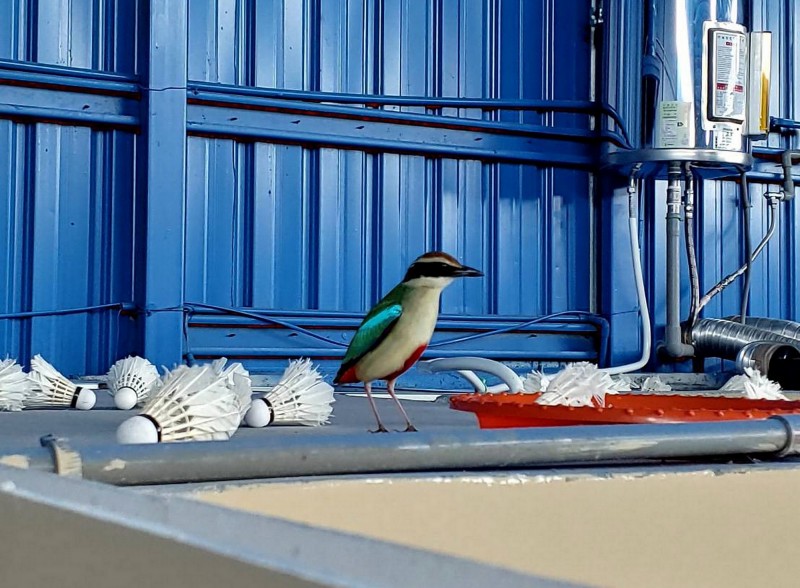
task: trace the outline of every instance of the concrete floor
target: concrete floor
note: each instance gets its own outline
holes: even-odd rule
[[[103,390],[98,390],[98,403],[94,409],[87,411],[61,409],[27,410],[19,412],[0,412],[0,449],[38,446],[40,437],[49,434],[67,438],[74,442],[87,443],[115,443],[115,430],[123,420],[135,415],[137,411],[123,411],[115,409],[111,397]],[[363,432],[376,427],[366,398],[337,394],[333,409],[333,417],[330,424],[322,427],[290,427],[272,426],[262,429],[239,428],[236,437],[284,435],[313,435],[319,433],[348,433]],[[473,414],[450,409],[446,398],[442,397],[435,401],[418,401],[406,400],[402,402],[413,423],[421,430],[456,427],[477,428],[477,420]],[[389,429],[404,429],[404,421],[392,401],[384,398],[378,398],[376,402],[382,418]]]

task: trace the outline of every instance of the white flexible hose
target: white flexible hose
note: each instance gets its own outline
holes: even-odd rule
[[[470,383],[478,393],[501,393],[509,390],[522,391],[523,387],[522,382],[515,372],[503,364],[486,358],[470,357],[457,357],[423,361],[418,364],[423,370],[432,373],[444,371],[455,371]],[[641,320],[642,357],[634,363],[602,369],[611,375],[615,375],[636,371],[644,367],[650,359],[652,337],[649,311],[644,286],[638,228],[638,218],[632,214],[629,219],[630,245],[634,275]],[[483,371],[499,377],[504,383],[488,387],[473,371]]]
[[[651,328],[649,312],[644,286],[638,230],[638,218],[632,215],[629,219],[630,243],[635,282],[641,318],[642,356],[638,361],[629,364],[603,369],[609,374],[613,375],[636,371],[644,367],[649,361],[651,350]]]

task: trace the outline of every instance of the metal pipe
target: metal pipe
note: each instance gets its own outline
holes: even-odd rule
[[[796,158],[800,158],[800,151],[794,150],[785,150],[781,156],[781,163],[783,170],[784,177],[783,190],[783,200],[790,200],[794,198],[795,187],[792,172],[793,163]]]
[[[687,459],[710,456],[763,455],[781,456],[797,452],[794,440],[800,430],[800,415],[786,415],[763,420],[669,424],[617,425],[454,431],[392,435],[342,434],[255,436],[222,442],[197,442],[145,445],[73,445],[60,441],[60,451],[70,452],[70,474],[101,482],[118,485],[162,484],[304,476],[533,467],[633,460]],[[57,471],[49,449],[39,447],[27,451],[1,452],[0,462],[11,463],[27,462],[30,468]]]
[[[666,282],[667,290],[665,340],[664,349],[671,358],[686,358],[694,355],[694,349],[683,341],[682,331],[680,321],[680,271],[681,193],[681,167],[679,162],[670,162],[668,172],[666,227],[666,269],[667,273]]]
[[[742,293],[740,312],[740,323],[745,325],[752,275],[751,268],[753,260],[753,256],[750,229],[750,209],[751,205],[749,195],[749,187],[747,173],[744,169],[740,176],[740,198],[742,209],[744,239],[745,251],[745,276]]]
[[[686,171],[686,182],[684,194],[684,202],[685,220],[684,231],[687,259],[689,269],[690,285],[690,307],[688,325],[689,330],[695,324],[699,311],[700,286],[694,235],[694,175],[692,170],[691,163],[687,163],[685,167]]]

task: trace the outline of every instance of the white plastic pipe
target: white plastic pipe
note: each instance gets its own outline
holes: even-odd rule
[[[638,230],[638,218],[632,214],[629,219],[630,243],[635,283],[640,311],[641,322],[642,356],[637,362],[605,369],[606,372],[613,375],[636,371],[644,367],[649,361],[651,350],[651,328],[649,311],[644,286]]]
[[[516,373],[507,366],[499,362],[485,358],[475,357],[457,357],[453,358],[439,358],[419,362],[418,369],[432,373],[447,371],[456,371],[471,383],[478,392],[495,392],[511,390],[515,392],[520,392],[524,389],[522,381]],[[488,388],[473,372],[480,371],[494,375],[502,380],[503,384]]]

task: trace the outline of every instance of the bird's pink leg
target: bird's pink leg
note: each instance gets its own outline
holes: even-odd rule
[[[407,427],[406,426],[405,432],[416,432],[417,430],[412,424],[407,414],[396,395],[394,390],[395,384],[395,380],[393,379],[387,381],[387,388],[390,395],[393,399],[397,405],[402,414],[405,419]]]
[[[384,432],[389,432],[383,424],[378,413],[375,402],[372,396],[371,391],[371,382],[364,382],[364,386],[366,393],[368,399],[373,413],[376,419],[378,426],[376,430],[369,431],[373,433]]]

